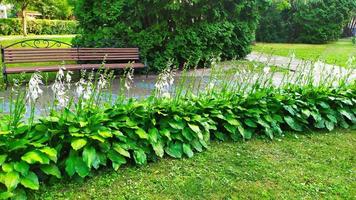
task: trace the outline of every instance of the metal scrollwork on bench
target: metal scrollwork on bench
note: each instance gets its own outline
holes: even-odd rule
[[[35,48],[53,48],[51,47],[57,48],[68,47],[72,47],[72,45],[67,43],[55,40],[49,39],[27,39],[29,40],[24,40],[10,45],[6,47],[4,47],[4,49],[9,48],[14,46],[19,45],[24,48],[26,47]]]

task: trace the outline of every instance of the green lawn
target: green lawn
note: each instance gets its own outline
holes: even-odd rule
[[[30,199],[159,199],[302,199],[356,199],[356,178],[355,174],[356,166],[356,131],[346,131],[340,130],[329,133],[316,133],[300,135],[289,134],[283,138],[272,141],[264,139],[255,139],[251,141],[234,143],[230,142],[219,143],[213,142],[210,149],[203,153],[198,154],[193,158],[180,160],[166,159],[141,167],[134,167],[130,166],[115,172],[109,170],[101,172],[82,182],[62,182],[49,186],[41,187],[40,191],[32,194]]]
[[[270,54],[278,55],[283,56],[288,56],[295,52],[296,57],[301,59],[312,60],[322,59],[327,63],[332,64],[336,64],[340,66],[346,66],[346,63],[350,56],[356,56],[356,45],[353,45],[351,39],[340,39],[339,41],[326,44],[319,45],[305,44],[296,44],[274,43],[257,43],[253,48],[254,51]]]

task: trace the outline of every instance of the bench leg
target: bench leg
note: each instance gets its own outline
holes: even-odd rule
[[[5,73],[3,73],[4,81],[5,87],[5,89],[6,91],[9,85],[8,80],[8,75]]]

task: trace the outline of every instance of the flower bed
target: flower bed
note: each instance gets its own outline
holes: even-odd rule
[[[189,157],[208,148],[210,140],[247,140],[259,135],[272,139],[277,136],[282,136],[285,131],[303,132],[312,129],[323,129],[332,130],[336,127],[348,128],[356,126],[356,82],[348,80],[350,74],[338,77],[337,81],[328,74],[316,84],[311,73],[285,74],[281,83],[277,87],[272,80],[274,73],[267,68],[253,72],[237,69],[231,72],[223,71],[212,73],[205,83],[200,83],[198,79],[187,79],[185,73],[181,74],[178,86],[173,86],[174,72],[167,70],[159,76],[154,93],[148,98],[139,100],[120,97],[116,99],[102,97],[102,92],[108,85],[112,76],[104,73],[92,81],[80,80],[76,85],[77,98],[69,98],[66,94],[67,81],[71,76],[60,70],[53,88],[58,101],[54,103],[49,115],[35,120],[33,109],[27,123],[23,118],[26,93],[18,92],[15,96],[11,112],[2,116],[0,123],[0,198],[26,197],[26,191],[39,189],[41,181],[65,178],[84,178],[90,175],[92,171],[107,167],[117,170],[124,164],[132,164],[143,165],[150,161],[166,157],[180,158]],[[32,107],[36,107],[36,101],[42,93],[40,75],[36,73],[30,83],[27,98]],[[132,69],[122,79],[125,84],[123,90],[130,90],[132,79]]]

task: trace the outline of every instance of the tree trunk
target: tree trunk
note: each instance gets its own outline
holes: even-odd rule
[[[22,24],[23,34],[25,36],[27,36],[27,26],[26,15],[26,11],[27,10],[23,9],[21,14],[22,16],[21,15],[22,20]]]

